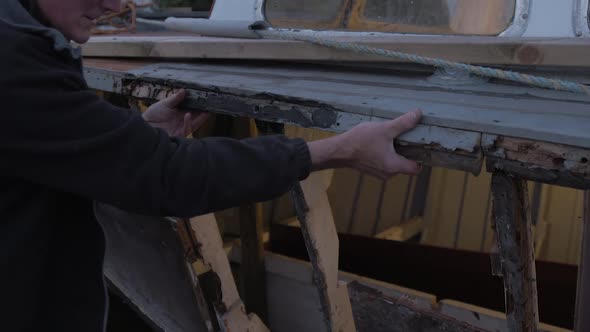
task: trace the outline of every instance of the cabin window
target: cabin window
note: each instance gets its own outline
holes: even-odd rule
[[[344,19],[345,10],[348,0],[267,0],[264,7],[266,19],[274,26],[281,27],[312,29],[341,29]]]
[[[213,5],[213,0],[135,0],[137,4],[146,3],[152,3],[153,5],[148,9],[138,11],[138,16],[147,18],[158,19],[163,19],[169,17],[191,17],[204,18],[208,17]]]
[[[275,27],[329,30],[369,31],[405,33],[479,35],[497,35],[506,30],[513,20],[517,0],[266,0],[264,8],[266,19]]]

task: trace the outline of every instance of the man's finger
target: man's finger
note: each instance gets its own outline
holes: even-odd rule
[[[415,175],[419,174],[421,170],[421,166],[415,161],[409,160],[405,158],[400,159],[398,162],[396,169],[397,168],[398,172],[409,175]]]
[[[162,101],[164,105],[170,108],[174,108],[176,107],[185,99],[186,95],[186,90],[182,89],[181,90],[171,96],[168,97]]]
[[[188,112],[184,115],[183,120],[183,130],[182,128],[183,136],[185,137],[189,135],[193,132],[191,124],[193,119],[191,113],[188,113]]]
[[[392,134],[396,137],[412,129],[420,122],[422,115],[422,110],[414,110],[416,111],[409,112],[395,119],[390,121],[388,124],[390,128]]]
[[[191,121],[191,127],[193,132],[200,128],[207,120],[208,119],[210,114],[208,113],[200,113],[196,116],[193,116],[192,120]]]

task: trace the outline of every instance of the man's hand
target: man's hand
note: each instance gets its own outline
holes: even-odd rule
[[[186,137],[198,129],[208,118],[208,113],[198,113],[196,114],[182,111],[177,108],[179,104],[183,101],[186,96],[186,90],[180,90],[180,91],[167,98],[160,101],[150,106],[143,114],[143,119],[154,127],[163,129],[171,136],[179,136]]]
[[[309,143],[309,147],[312,161],[312,170],[319,170],[328,168],[351,167],[385,179],[399,173],[414,175],[420,172],[420,167],[415,161],[411,161],[397,154],[394,147],[394,139],[403,133],[412,129],[417,125],[421,118],[422,112],[418,110],[403,115],[393,120],[382,122],[373,122],[363,123],[342,134],[330,138]]]

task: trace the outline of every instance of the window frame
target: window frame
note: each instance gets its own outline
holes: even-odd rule
[[[515,13],[512,21],[505,30],[496,35],[491,35],[489,36],[512,37],[518,37],[523,35],[526,30],[531,6],[531,0],[515,0]],[[298,29],[301,30],[317,31],[321,33],[328,33],[339,35],[361,35],[365,34],[378,35],[400,35],[404,34],[417,35],[418,33],[383,32],[375,31],[351,31],[329,30]],[[255,2],[256,10],[256,19],[268,22],[264,10],[267,0],[252,0]],[[431,34],[429,35],[442,36],[451,36],[448,34]],[[583,1],[587,2],[590,0],[575,0],[578,1]],[[471,36],[469,35],[461,35],[464,36]]]
[[[573,22],[573,27],[575,36],[580,37],[590,37],[590,0],[576,0],[574,5]]]

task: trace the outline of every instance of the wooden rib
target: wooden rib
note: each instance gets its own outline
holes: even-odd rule
[[[538,330],[539,320],[537,298],[536,274],[534,258],[534,251],[531,224],[526,183],[522,180],[513,178],[497,171],[492,178],[493,209],[502,276],[504,280],[506,311],[508,322],[508,330],[512,332],[525,331],[535,332]]]
[[[219,289],[218,298],[208,299],[212,300],[219,318],[219,323],[226,331],[250,331],[254,332],[263,331],[269,331],[257,315],[253,314],[247,315],[244,305],[239,295],[232,273],[227,256],[224,250],[222,241],[214,214],[209,214],[203,216],[195,217],[190,219],[190,225],[199,249],[199,252],[205,264],[210,267],[213,272],[219,280]]]
[[[355,331],[355,324],[346,284],[339,282],[338,277],[338,238],[326,191],[331,181],[332,171],[325,171],[322,173],[314,173],[300,185],[295,186],[292,193],[298,217],[310,260],[313,267],[313,279],[319,296],[325,324],[325,332]]]

